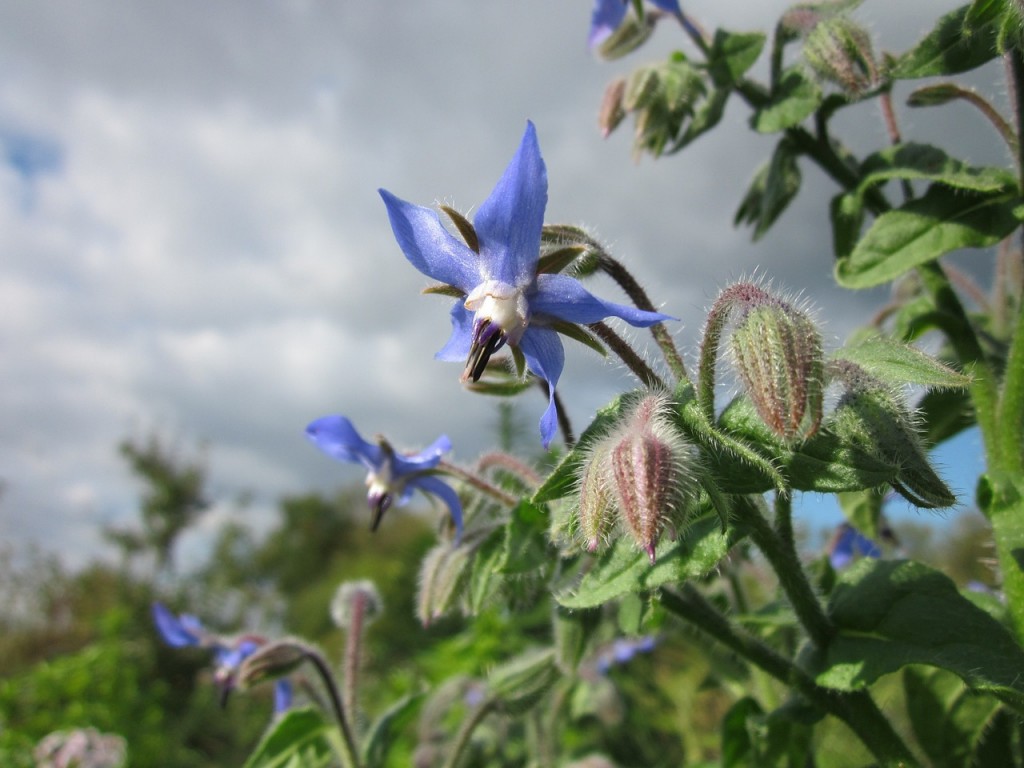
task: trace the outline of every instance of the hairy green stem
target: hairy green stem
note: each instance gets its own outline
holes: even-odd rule
[[[665,384],[636,352],[609,326],[603,322],[597,322],[586,325],[588,329],[592,331],[598,338],[609,346],[640,380],[647,388],[658,389],[666,389]]]
[[[477,706],[463,722],[457,734],[444,764],[444,768],[457,768],[475,730],[486,717],[493,712],[497,705],[497,698],[487,698]]]
[[[771,565],[800,622],[806,630],[812,642],[820,648],[826,647],[835,633],[835,627],[827,616],[807,577],[797,554],[792,534],[791,511],[789,498],[782,494],[776,494],[776,526],[774,530],[751,499],[741,497],[735,507],[736,522],[747,529],[755,545],[759,548]]]
[[[805,672],[757,638],[735,626],[711,604],[690,584],[685,584],[678,593],[663,588],[659,594],[662,605],[668,610],[712,637],[776,679],[795,689],[814,705],[845,722],[877,759],[879,764],[890,768],[916,766],[917,760],[884,715],[866,692],[841,692],[821,687]]]
[[[443,459],[437,465],[439,470],[459,479],[503,504],[513,507],[517,505],[519,500],[475,474]]]
[[[617,260],[601,251],[598,260],[598,267],[611,277],[625,292],[639,309],[652,312],[658,311],[650,300],[646,292],[627,269]],[[654,338],[661,349],[666,362],[678,382],[687,381],[688,377],[682,357],[664,323],[656,323],[649,328]]]
[[[338,723],[342,738],[342,751],[340,757],[344,768],[360,768],[360,761],[358,755],[357,742],[344,706],[338,692],[333,676],[325,659],[317,652],[309,650],[305,654],[306,659],[312,663],[327,690],[333,712]]]
[[[350,614],[350,619],[348,624],[344,654],[344,677],[342,691],[344,709],[353,718],[357,718],[358,708],[358,687],[361,657],[361,648],[367,596],[363,590],[357,590],[351,595]]]
[[[943,329],[954,349],[955,353],[963,368],[963,372],[971,378],[970,390],[977,420],[989,460],[998,455],[998,389],[997,376],[986,358],[975,330],[965,310],[942,267],[936,260],[920,266],[917,271],[943,319]]]

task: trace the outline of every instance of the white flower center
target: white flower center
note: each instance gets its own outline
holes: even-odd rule
[[[489,321],[500,328],[510,344],[516,344],[522,336],[528,326],[528,305],[522,288],[517,288],[501,281],[488,280],[474,288],[466,298],[464,304],[465,308],[475,313],[475,325],[483,321]]]

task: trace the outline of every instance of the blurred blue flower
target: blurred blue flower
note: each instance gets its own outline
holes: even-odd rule
[[[833,568],[837,570],[847,567],[855,558],[862,557],[880,558],[882,554],[881,550],[875,542],[862,534],[848,522],[843,522],[838,528],[832,539],[828,549],[829,557]]]
[[[596,0],[592,14],[591,27],[588,42],[591,48],[598,46],[608,38],[622,24],[632,0]],[[655,6],[661,10],[676,16],[681,16],[681,10],[678,0],[648,0]]]
[[[624,664],[630,661],[639,653],[650,653],[655,647],[657,642],[655,636],[648,635],[638,638],[618,638],[609,647],[599,654],[596,660],[596,668],[599,673],[606,674],[612,667]]]
[[[451,450],[450,440],[443,435],[427,448],[417,453],[399,454],[381,437],[377,443],[369,443],[361,437],[350,420],[339,414],[316,419],[306,427],[306,436],[324,453],[341,461],[362,464],[368,471],[366,482],[368,489],[367,501],[373,513],[371,528],[375,531],[384,513],[393,505],[401,506],[407,502],[415,489],[437,496],[447,505],[456,529],[456,539],[461,535],[463,525],[461,504],[457,493],[436,475],[435,470],[443,454]]]
[[[152,613],[157,630],[167,644],[173,647],[198,647],[211,649],[215,660],[214,679],[221,692],[221,701],[225,704],[228,696],[235,686],[237,672],[243,661],[265,643],[264,638],[253,635],[244,635],[234,639],[227,639],[205,630],[197,617],[186,613],[176,616],[160,602],[153,602]],[[286,679],[276,681],[274,694],[275,712],[282,712],[292,705],[292,684]]]
[[[411,264],[426,275],[461,292],[464,298],[457,300],[451,311],[452,333],[445,347],[436,354],[437,359],[466,361],[462,379],[478,381],[491,355],[507,344],[520,350],[530,370],[549,384],[549,404],[540,422],[543,445],[548,447],[558,426],[554,392],[564,364],[564,349],[554,325],[559,321],[587,325],[613,315],[635,326],[646,327],[671,317],[604,301],[589,294],[575,278],[560,274],[537,274],[544,214],[547,200],[547,176],[534,125],[528,122],[521,144],[500,180],[474,217],[477,251],[450,234],[432,209],[405,202],[384,189],[380,190],[396,240]]]

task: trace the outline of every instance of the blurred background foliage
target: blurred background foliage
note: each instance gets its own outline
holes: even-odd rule
[[[339,660],[345,637],[330,619],[328,607],[341,581],[372,579],[383,598],[384,611],[368,629],[361,688],[364,724],[400,696],[433,688],[435,681],[454,680],[448,707],[441,711],[425,705],[392,754],[395,766],[429,760],[432,740],[441,737],[467,711],[475,680],[551,626],[546,610],[486,611],[469,622],[447,617],[426,628],[414,618],[419,564],[435,539],[428,517],[393,509],[377,533],[370,534],[362,486],[343,488],[332,499],[310,494],[280,500],[277,524],[263,537],[236,521],[221,526],[207,560],[200,568],[179,574],[173,560],[176,540],[210,507],[205,451],[184,460],[156,435],[118,448],[141,485],[138,528],[110,531],[108,556],[74,572],[43,552],[0,549],[0,766],[33,766],[32,748],[52,731],[90,727],[125,738],[129,765],[211,766],[242,765],[273,716],[269,686],[231,695],[222,707],[212,680],[208,650],[165,647],[153,627],[150,611],[154,599],[199,616],[212,631],[302,636],[319,646],[331,660]],[[746,693],[756,687],[763,701],[772,701],[772,683],[695,632],[675,632],[651,654],[639,654],[624,665],[597,670],[564,703],[571,725],[563,735],[566,745],[598,746],[622,766],[717,764],[720,722],[744,707]],[[895,531],[905,555],[940,567],[959,583],[990,583],[991,534],[982,516],[966,510],[943,524],[901,524]],[[521,741],[507,729],[530,728],[530,718],[496,719],[480,731],[473,754],[477,765],[525,765],[529,758],[508,748]],[[743,583],[751,614],[769,615],[777,598],[769,571],[741,550],[722,568]],[[804,550],[820,560],[824,531],[803,531]],[[516,423],[504,410],[498,420],[500,444],[509,444]],[[823,731],[838,753],[853,743],[837,728]],[[890,696],[903,695],[895,683]]]

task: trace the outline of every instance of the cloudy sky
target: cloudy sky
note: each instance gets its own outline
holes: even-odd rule
[[[819,219],[833,189],[808,167],[805,191],[777,231],[756,245],[730,221],[752,173],[773,145],[747,131],[745,108],[732,103],[721,129],[676,158],[633,160],[627,127],[605,142],[596,130],[596,113],[605,82],[682,43],[679,28],[663,24],[650,47],[619,63],[598,62],[585,47],[591,4],[585,0],[510,0],[377,3],[348,0],[290,0],[15,2],[0,5],[0,349],[0,539],[18,545],[32,541],[78,564],[99,550],[101,525],[131,523],[139,490],[115,451],[119,440],[158,431],[188,456],[206,442],[212,493],[223,502],[204,524],[207,529],[239,513],[262,525],[281,494],[334,488],[360,478],[357,469],[332,464],[304,441],[303,425],[325,413],[347,413],[367,435],[383,431],[399,446],[416,447],[447,431],[456,445],[455,460],[470,461],[492,441],[496,403],[461,391],[458,366],[431,359],[448,336],[447,300],[418,294],[427,281],[406,264],[390,233],[378,186],[422,205],[442,201],[468,212],[485,198],[518,144],[527,118],[536,123],[550,178],[548,221],[584,224],[611,246],[667,311],[682,318],[676,337],[692,352],[707,305],[727,282],[757,269],[821,304],[829,338],[839,339],[885,295],[841,292],[831,287],[830,240]],[[868,1],[862,13],[884,48],[899,50],[921,36],[939,11],[959,5],[945,0]],[[621,367],[572,353],[561,386],[578,426],[630,378]],[[953,122],[903,113],[907,137],[967,144],[961,154],[978,161],[1003,162],[993,134],[972,114],[951,110]],[[701,1],[688,6],[707,26],[767,30],[788,2]],[[858,149],[885,141],[880,122],[870,109],[848,124]],[[532,436],[545,401],[531,395],[518,404]],[[255,500],[244,513],[228,502],[244,491]],[[593,288],[616,300],[615,287]]]

